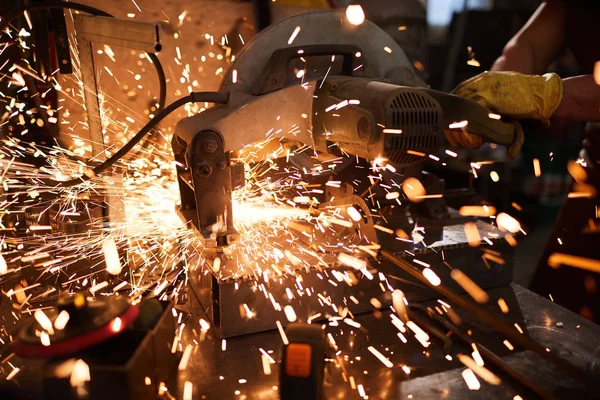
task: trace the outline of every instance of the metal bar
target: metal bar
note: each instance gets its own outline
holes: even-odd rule
[[[428,279],[417,269],[404,260],[395,256],[393,253],[382,249],[380,255],[392,263],[437,292],[474,316],[490,327],[494,329],[513,341],[529,350],[533,351],[545,359],[553,363],[575,378],[580,379],[585,378],[586,381],[592,379],[588,372],[581,369],[569,362],[551,352],[548,352],[544,346],[527,336],[516,331],[512,325],[505,321],[505,319],[499,315],[494,315],[480,305],[466,299],[454,291],[442,284],[436,286],[430,283]]]
[[[106,160],[104,141],[102,133],[102,126],[99,101],[98,96],[98,90],[93,55],[92,42],[77,38],[80,63],[80,69],[82,78],[84,93],[84,97],[88,121],[89,137],[91,144],[92,152],[100,162]],[[77,28],[77,18],[74,26]]]
[[[102,126],[93,53],[92,42],[130,48],[152,53],[160,51],[161,47],[159,40],[159,27],[157,23],[153,23],[123,20],[109,17],[92,16],[79,14],[74,17],[80,59],[82,79],[85,93],[84,97],[86,105],[92,150],[100,162],[106,159],[102,130]]]
[[[92,42],[138,50],[150,53],[154,53],[159,52],[162,48],[159,35],[159,24],[154,22],[145,22],[114,18],[108,17],[84,15],[76,15],[75,20],[78,39],[82,39],[87,41]]]
[[[494,353],[480,343],[475,341],[456,326],[442,317],[432,312],[429,312],[424,306],[412,304],[408,307],[415,308],[426,313],[434,320],[442,325],[456,336],[462,341],[469,345],[475,343],[479,352],[483,355],[482,356],[493,364],[504,373],[533,392],[542,399],[550,400],[556,397],[549,393],[533,381],[528,379],[513,368]],[[415,317],[411,314],[411,318]]]

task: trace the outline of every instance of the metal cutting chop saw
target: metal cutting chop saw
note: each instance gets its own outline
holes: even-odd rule
[[[236,264],[235,256],[228,256],[228,248],[238,240],[232,207],[232,190],[244,184],[244,164],[239,162],[238,154],[250,144],[268,139],[276,146],[283,146],[292,152],[307,145],[314,149],[288,158],[300,170],[309,170],[314,163],[332,160],[339,163],[335,176],[324,174],[319,179],[343,181],[339,187],[324,186],[322,202],[332,206],[355,204],[364,218],[345,231],[346,235],[358,236],[362,244],[391,242],[396,247],[399,242],[393,237],[378,239],[369,202],[379,195],[389,216],[387,227],[409,229],[420,216],[430,221],[437,221],[439,235],[434,241],[447,245],[465,244],[462,226],[445,232],[451,214],[440,198],[443,193],[443,182],[422,173],[419,163],[441,147],[444,129],[454,122],[467,121],[469,132],[480,135],[488,141],[501,144],[512,144],[515,128],[513,124],[490,118],[489,110],[471,101],[430,89],[416,73],[401,48],[381,29],[368,21],[358,26],[350,24],[341,12],[315,12],[291,17],[265,29],[246,45],[226,73],[219,91],[230,93],[228,102],[178,122],[172,145],[177,164],[181,198],[180,215],[200,237],[208,254],[209,263],[215,257],[222,258],[221,271],[228,262]],[[231,329],[221,326],[221,335],[226,336],[273,328],[275,318],[257,318],[256,327],[235,328],[239,304],[230,300],[235,296],[244,297],[243,304],[260,300],[253,285],[245,298],[239,280],[251,277],[236,266],[232,275],[209,276],[197,274],[197,297],[216,325],[223,324],[232,315]],[[388,201],[368,182],[369,162],[382,158],[393,166],[394,176],[391,181],[401,183],[403,177],[416,176],[424,183],[427,194],[441,194],[427,199],[415,209],[409,200],[404,210],[397,201]],[[484,278],[499,284],[511,278],[505,267]],[[253,162],[265,159],[266,151],[254,154]],[[358,284],[353,288],[367,296],[373,294]],[[363,186],[355,182],[361,170]],[[224,287],[237,279],[234,289]],[[410,244],[411,251],[423,251]],[[340,294],[346,300],[351,292]],[[462,265],[469,265],[468,260],[461,260]],[[393,227],[394,215],[398,225]],[[255,310],[262,306],[255,302]]]

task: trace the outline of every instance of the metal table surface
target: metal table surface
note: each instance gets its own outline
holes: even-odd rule
[[[338,326],[327,325],[324,330],[333,337],[338,348],[336,362],[328,363],[325,389],[326,399],[361,399],[357,386],[361,385],[369,399],[475,399],[484,398],[513,399],[518,394],[524,399],[536,398],[523,388],[498,372],[488,362],[484,365],[501,377],[502,385],[492,386],[480,379],[481,387],[478,391],[470,391],[460,373],[466,368],[454,357],[452,361],[447,360],[440,341],[431,336],[431,346],[424,348],[409,333],[405,344],[397,336],[398,331],[390,322],[390,311],[356,315],[355,320],[362,325],[357,328],[340,321]],[[181,331],[180,349],[191,344],[193,349],[187,367],[166,384],[170,398],[182,399],[186,380],[193,384],[193,399],[278,399],[278,362],[281,358],[282,340],[277,330],[230,338],[223,343],[212,327],[204,332],[204,339],[200,340],[201,332],[198,320],[207,318],[200,310],[193,310]],[[526,333],[555,352],[600,380],[600,327],[518,285],[513,285],[487,290],[490,297],[489,307],[498,311],[497,299],[503,297],[511,311],[507,316],[512,322],[518,322]],[[486,329],[464,313],[457,311],[463,321],[462,329],[471,329],[473,338],[502,357],[504,361],[559,399],[600,399],[600,385],[572,378],[535,354],[517,349],[510,351],[502,344],[504,338]],[[35,364],[14,357],[9,361],[22,369],[12,380],[0,382],[0,399],[39,399],[40,375]],[[372,345],[394,363],[394,368],[387,368],[366,349]],[[270,364],[271,374],[265,375],[260,348],[270,355],[276,364]],[[471,354],[472,348],[457,343],[452,345],[452,353]],[[409,375],[401,368],[405,365],[411,369]]]
[[[466,368],[455,359],[450,362],[444,358],[441,345],[432,337],[432,345],[425,350],[414,338],[403,344],[396,335],[398,331],[389,321],[389,312],[385,312],[355,316],[362,327],[358,329],[340,322],[339,326],[326,326],[326,332],[332,334],[339,349],[342,363],[331,363],[326,381],[326,399],[348,399],[361,398],[358,390],[352,386],[362,385],[369,399],[440,399],[489,398],[512,399],[518,394],[524,399],[533,398],[506,378],[500,386],[492,386],[480,379],[481,387],[478,391],[470,391],[460,373]],[[227,339],[225,345],[210,331],[193,352],[186,369],[179,372],[178,383],[168,389],[180,399],[185,381],[193,382],[193,399],[278,399],[278,364],[271,365],[272,373],[266,376],[263,368],[260,349],[269,353],[276,362],[281,358],[282,341],[278,330]],[[530,336],[579,367],[585,369],[600,380],[600,327],[518,285],[512,285],[489,290],[492,305],[500,297],[504,298],[511,309],[510,319],[525,321],[520,324]],[[600,398],[600,387],[573,379],[530,351],[510,351],[502,345],[503,338],[484,330],[478,334],[474,329],[473,337],[498,354],[511,366],[559,398]],[[185,327],[182,336],[182,345],[196,339],[200,314],[196,314]],[[394,368],[387,368],[366,349],[373,345],[394,363]],[[407,376],[402,367],[408,365],[412,371]],[[463,321],[468,321],[468,316],[462,314]]]

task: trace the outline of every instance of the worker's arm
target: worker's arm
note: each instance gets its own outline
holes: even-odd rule
[[[592,122],[600,122],[600,86],[595,81],[593,75],[584,75],[563,79],[563,95],[562,100],[553,115],[553,118],[568,120]]]
[[[564,47],[565,39],[565,7],[561,0],[553,0],[541,4],[526,24],[508,43],[505,47],[502,55],[496,61],[491,68],[492,71],[512,71],[527,74],[542,74],[557,57]]]

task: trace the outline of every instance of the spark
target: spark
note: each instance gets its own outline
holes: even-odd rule
[[[288,40],[288,45],[291,45],[296,38],[299,33],[300,33],[301,27],[299,26],[297,26],[292,33],[289,39]]]
[[[118,317],[116,317],[113,321],[111,325],[111,330],[114,332],[119,332],[122,328],[122,320]]]
[[[542,173],[541,170],[540,161],[538,158],[534,158],[533,161],[534,174],[536,177],[540,177]]]
[[[459,209],[459,213],[464,216],[468,216],[487,217],[492,216],[496,214],[496,208],[491,206],[483,205],[485,206],[463,206]]]
[[[500,229],[506,231],[513,233],[517,233],[521,230],[521,226],[519,222],[515,219],[509,215],[505,213],[501,213],[496,217],[496,221]]]
[[[284,307],[284,309],[285,315],[289,322],[294,322],[298,319],[297,318],[296,314],[292,306],[288,305]]]
[[[41,310],[39,309],[34,312],[34,317],[41,327],[45,330],[50,334],[54,334],[52,323],[45,313]]]
[[[478,230],[477,225],[473,222],[467,222],[464,226],[464,230],[467,240],[467,241],[471,247],[478,247],[481,243],[481,237]]]
[[[60,330],[64,329],[70,318],[69,314],[66,310],[62,310],[57,317],[54,322],[54,327],[55,329]]]
[[[499,377],[494,374],[486,368],[482,366],[477,364],[472,358],[463,354],[458,354],[457,357],[467,368],[475,373],[485,381],[492,385],[500,385],[501,381]]]
[[[463,378],[465,381],[467,385],[470,390],[479,390],[481,386],[479,380],[478,382],[477,378],[471,369],[467,368],[462,373]]]
[[[553,253],[548,259],[548,265],[555,269],[563,265],[581,269],[593,272],[600,272],[600,260],[571,255],[560,253]]]
[[[449,129],[459,129],[464,128],[468,125],[468,121],[467,120],[463,120],[463,121],[456,122],[449,124]]]
[[[102,242],[102,248],[106,263],[106,269],[110,274],[115,275],[120,274],[122,269],[120,259],[115,241],[111,238],[108,238]]]
[[[278,329],[284,345],[288,345],[289,343],[289,341],[286,334],[280,321],[276,321],[276,325]]]
[[[50,338],[47,332],[46,331],[42,331],[40,335],[40,339],[43,346],[50,346]]]
[[[437,274],[430,268],[425,268],[422,272],[423,274],[433,286],[438,286],[441,284],[441,280]]]
[[[189,381],[185,381],[184,385],[183,396],[183,400],[192,400],[193,392],[193,383]]]
[[[372,346],[368,346],[368,350],[376,357],[388,368],[391,368],[395,365],[380,352]]]
[[[131,0],[135,6],[138,10],[139,12],[143,12],[142,11],[141,9],[135,1],[136,0]]]
[[[451,273],[451,277],[477,302],[481,304],[485,304],[489,301],[489,297],[487,293],[466,275],[461,271],[457,269],[453,269]]]
[[[8,267],[6,261],[2,255],[0,253],[0,275],[3,275],[7,273],[8,271]]]
[[[361,6],[359,5],[349,5],[346,9],[346,16],[348,20],[352,25],[356,25],[357,26],[362,24],[365,20],[365,15],[363,10]]]

